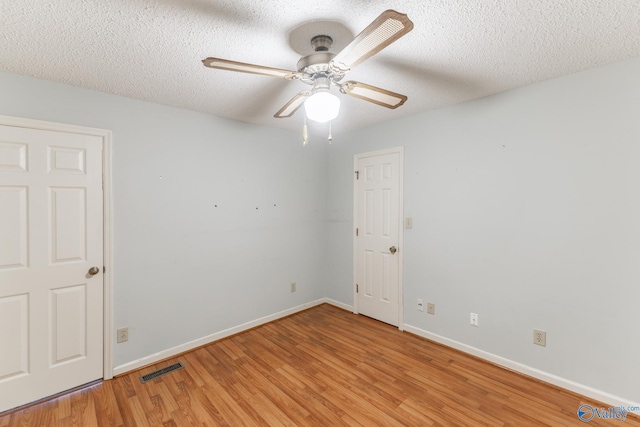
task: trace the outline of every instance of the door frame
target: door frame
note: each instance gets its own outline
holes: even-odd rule
[[[404,147],[400,146],[392,148],[356,154],[354,157],[354,172],[358,172],[359,161],[364,158],[373,157],[390,154],[399,154],[399,167],[398,222],[399,231],[398,232],[398,293],[398,328],[400,331],[404,330],[404,307],[403,292],[404,286],[403,277],[404,227],[404,212],[403,208],[404,178]],[[357,238],[355,230],[358,226],[358,181],[354,173],[353,198],[353,262],[352,266],[353,270],[353,313],[358,315],[358,295],[356,291],[357,275]]]
[[[0,115],[0,125],[51,131],[63,132],[95,136],[102,138],[102,163],[103,201],[103,261],[104,265],[103,286],[103,379],[107,380],[113,378],[113,313],[112,309],[113,299],[113,244],[112,179],[112,131],[108,130],[23,118]]]

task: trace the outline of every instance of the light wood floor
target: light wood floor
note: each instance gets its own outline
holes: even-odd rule
[[[581,404],[605,405],[506,370],[365,317],[355,315],[329,305],[322,305],[306,311],[198,349],[147,368],[0,417],[0,427],[35,426],[290,426],[388,425],[393,426],[534,426],[603,425],[640,426],[639,418],[627,418],[626,422],[594,420],[587,424],[578,420],[576,413]],[[140,383],[139,376],[171,364],[180,360],[186,367],[145,384]]]

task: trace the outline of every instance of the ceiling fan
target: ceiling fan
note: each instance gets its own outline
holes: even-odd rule
[[[298,72],[209,57],[202,61],[206,67],[232,71],[263,75],[291,80],[298,80],[313,87],[309,90],[300,92],[284,105],[273,117],[277,118],[291,117],[304,103],[308,119],[320,122],[327,122],[338,116],[340,100],[330,92],[331,86],[336,86],[340,92],[378,105],[393,109],[397,108],[407,100],[406,96],[370,85],[354,81],[340,82],[348,71],[380,51],[412,30],[413,24],[406,15],[389,9],[380,15],[349,43],[343,50],[336,54],[328,53],[333,43],[331,36],[319,34],[311,38],[311,44],[315,52],[300,59],[297,64]]]

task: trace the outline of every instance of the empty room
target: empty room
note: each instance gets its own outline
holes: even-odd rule
[[[640,425],[640,166],[640,3],[633,1],[339,1],[311,2],[230,0],[4,0],[0,10],[0,426],[309,426],[497,426]]]

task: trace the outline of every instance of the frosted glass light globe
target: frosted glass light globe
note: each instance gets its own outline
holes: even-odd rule
[[[304,104],[306,113],[308,119],[318,122],[323,123],[327,122],[336,118],[339,114],[340,102],[339,98],[327,91],[318,91],[307,99]]]

